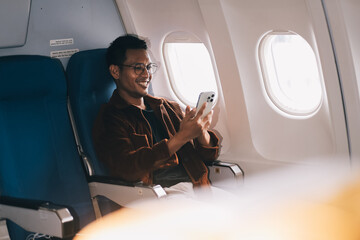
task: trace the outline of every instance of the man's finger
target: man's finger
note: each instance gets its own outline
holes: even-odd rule
[[[190,110],[190,106],[186,106],[185,113],[185,115],[188,115],[191,109]]]
[[[194,117],[196,112],[196,109],[195,108],[193,109],[190,108],[190,106],[187,106],[185,112],[185,118],[189,119]]]

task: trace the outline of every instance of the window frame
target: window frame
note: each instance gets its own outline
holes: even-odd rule
[[[166,52],[166,43],[198,43],[203,44],[207,51],[209,55],[211,66],[213,71],[216,88],[217,89],[213,91],[216,93],[214,107],[217,103],[219,98],[219,91],[218,78],[216,72],[215,65],[212,58],[209,50],[205,43],[192,34],[187,32],[179,32],[173,32],[167,35],[164,40],[162,46],[162,54],[165,67],[171,89],[172,92],[180,103],[186,106],[188,105],[192,107],[196,107],[196,103],[197,102],[193,103],[186,98],[181,92],[177,86],[175,82],[176,77],[174,76],[174,72],[172,71],[171,64],[169,64],[169,58]]]

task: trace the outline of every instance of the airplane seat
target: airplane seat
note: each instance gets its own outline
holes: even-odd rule
[[[0,57],[0,123],[1,127],[0,142],[0,220],[6,218],[11,239],[25,239],[29,232],[38,232],[61,238],[72,237],[77,231],[95,219],[94,211],[92,205],[84,170],[78,155],[67,107],[67,86],[64,70],[59,60],[44,56],[24,55]],[[20,228],[9,222],[15,222]]]
[[[75,134],[77,135],[78,147],[83,158],[85,158],[85,165],[89,167],[88,172],[89,175],[104,176],[109,176],[107,168],[99,161],[97,159],[92,140],[92,131],[93,125],[102,104],[108,102],[116,86],[108,70],[106,62],[106,49],[94,49],[90,50],[82,51],[73,55],[70,59],[66,70],[68,78],[70,106],[74,124]],[[150,86],[149,93],[152,94],[152,90]]]
[[[107,198],[121,206],[125,206],[132,201],[147,197],[161,197],[166,195],[163,189],[158,185],[150,186],[142,185],[142,183],[129,183],[120,179],[116,179],[109,177],[108,171],[97,158],[92,141],[92,130],[94,122],[102,104],[107,102],[110,98],[116,86],[109,73],[106,61],[106,49],[93,49],[91,50],[81,51],[73,55],[69,60],[66,71],[69,89],[69,106],[72,117],[73,128],[77,139],[78,149],[80,154],[87,169],[88,181],[93,203],[98,218],[104,215],[115,207],[106,201]]]
[[[97,159],[92,140],[92,128],[97,115],[102,104],[107,102],[110,98],[116,86],[107,69],[105,54],[106,54],[106,49],[95,49],[81,52],[72,56],[70,59],[66,70],[68,79],[69,91],[69,101],[73,119],[76,124],[76,131],[75,132],[78,138],[78,148],[82,156],[87,162],[84,164],[89,167],[88,172],[89,175],[105,176],[109,175],[105,166],[99,161]]]

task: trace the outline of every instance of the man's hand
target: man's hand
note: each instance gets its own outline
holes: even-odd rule
[[[211,138],[209,132],[208,134],[208,130],[211,124],[213,115],[213,110],[211,110],[207,115],[203,117],[202,121],[204,125],[203,126],[202,130],[202,134],[197,137],[197,139],[201,145],[206,146],[211,146],[214,144],[211,142]],[[205,102],[204,106],[206,104]]]
[[[196,109],[191,109],[187,105],[185,112],[185,116],[181,122],[179,131],[168,141],[168,145],[170,153],[173,154],[183,146],[187,142],[193,139],[197,138],[200,144],[207,146],[211,146],[211,139],[209,134],[207,131],[211,124],[213,113],[211,110],[206,116],[202,117],[202,115],[206,106],[205,102],[201,107],[197,115],[196,115]]]

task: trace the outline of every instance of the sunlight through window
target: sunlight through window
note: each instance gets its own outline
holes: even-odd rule
[[[213,91],[218,93],[214,71],[208,51],[203,43],[165,43],[164,48],[164,52],[165,60],[171,83],[173,90],[179,99],[181,101],[186,105],[195,106],[200,92],[207,91]]]
[[[322,98],[322,90],[320,82],[320,78],[315,55],[311,47],[300,35],[290,34],[272,34],[265,36],[260,46],[260,57],[266,90],[270,98],[277,107],[290,114],[301,115],[307,115],[313,113],[320,105]]]

